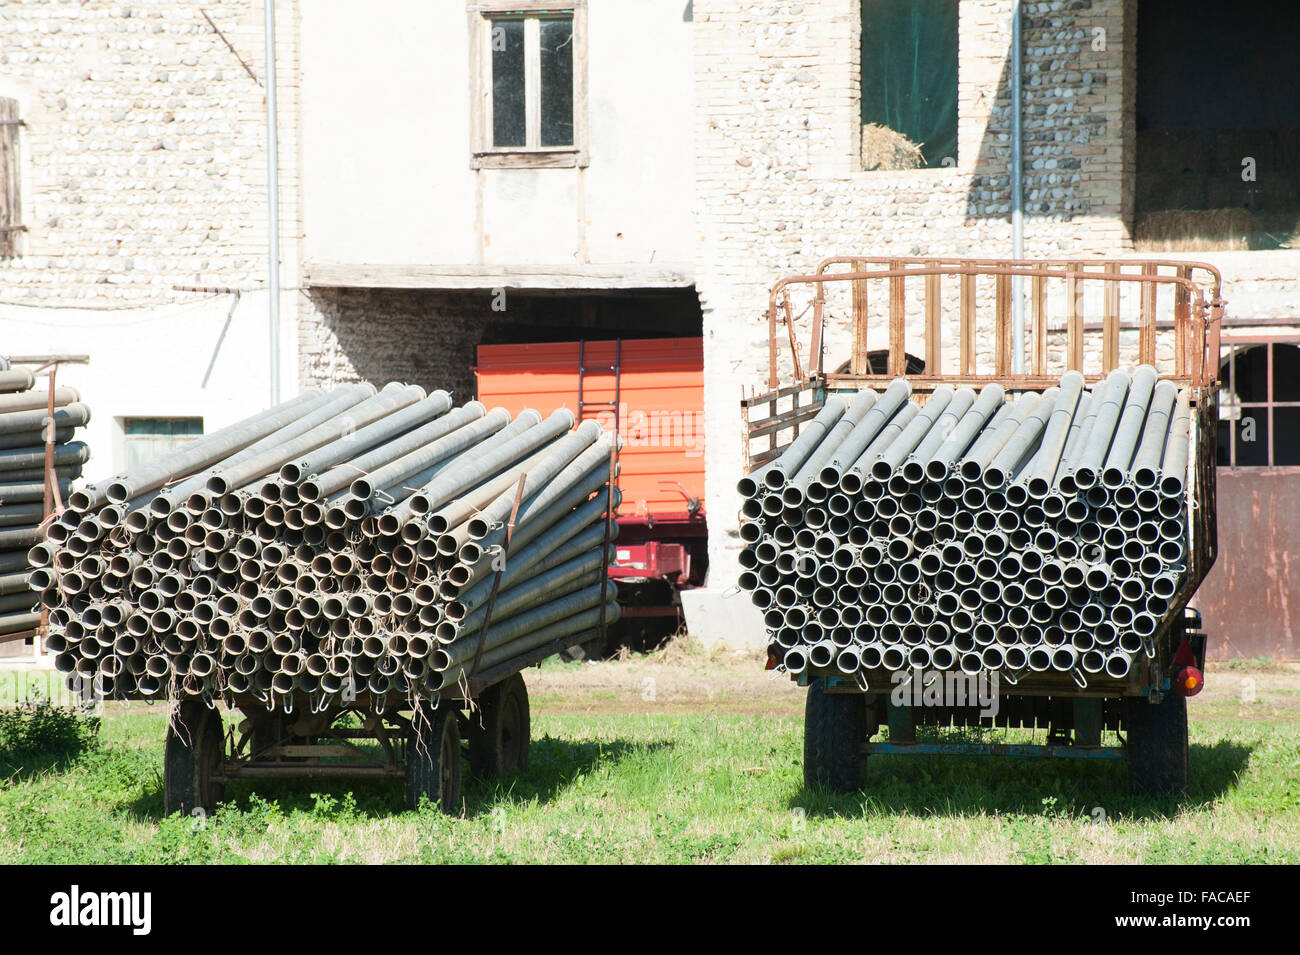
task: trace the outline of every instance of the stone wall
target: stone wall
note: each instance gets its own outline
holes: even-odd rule
[[[474,372],[476,349],[491,314],[491,293],[433,292],[432,290],[350,289],[317,289],[308,293],[299,337],[300,381],[303,387],[366,380],[379,384],[395,380],[418,384],[430,390],[440,388],[451,392],[459,404],[475,395]]]
[[[6,303],[58,306],[137,306],[196,298],[174,285],[266,288],[266,175],[264,109],[263,5],[255,0],[226,0],[203,5],[223,40],[196,5],[182,0],[144,0],[123,4],[56,0],[5,4],[0,10],[0,94],[20,100],[22,119],[24,233],[20,256],[0,263]],[[297,0],[282,0],[277,7],[282,209],[287,285],[293,284],[298,223],[296,176],[297,57],[295,40]]]
[[[734,578],[738,498],[734,491],[741,459],[737,394],[767,381],[767,289],[783,275],[812,272],[821,258],[835,254],[1010,257],[1010,0],[965,0],[960,4],[958,157],[952,167],[899,172],[862,172],[859,161],[858,1],[778,2],[759,7],[736,0],[695,0],[697,203],[700,243],[696,264],[697,284],[705,310],[709,464],[708,496],[713,582],[722,587]],[[1131,209],[1132,158],[1122,148],[1131,123],[1134,31],[1123,13],[1132,0],[1051,0],[1024,4],[1025,254],[1052,257],[1123,253],[1132,247],[1125,224]],[[827,359],[831,367],[848,355],[847,307],[828,308]],[[919,333],[921,310],[909,301],[909,336]],[[988,364],[991,334],[980,334],[980,362]],[[980,287],[980,308],[986,309],[992,289]],[[955,339],[947,333],[944,352],[955,355]]]

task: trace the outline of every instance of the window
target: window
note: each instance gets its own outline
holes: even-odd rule
[[[860,88],[863,168],[869,170],[929,168],[955,165],[957,156],[958,86],[958,0],[861,0]]]
[[[125,441],[125,464],[127,470],[147,463],[174,448],[203,436],[203,419],[199,417],[171,418],[140,418],[123,418]]]
[[[1246,338],[1224,342],[1230,353],[1221,365],[1217,464],[1230,467],[1300,467],[1300,339],[1269,339]]]
[[[19,133],[23,123],[19,116],[18,101],[0,97],[0,259],[11,258],[19,255],[18,238],[27,229],[21,222],[20,146]]]
[[[586,166],[585,0],[552,7],[536,0],[494,0],[471,8],[471,66],[475,101],[473,167]]]

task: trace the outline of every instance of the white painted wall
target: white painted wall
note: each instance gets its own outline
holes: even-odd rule
[[[570,264],[580,261],[581,232],[585,229],[589,262],[603,264],[689,263],[692,259],[694,178],[691,23],[685,20],[686,0],[593,0],[588,9],[590,166],[586,169],[472,170],[470,166],[469,20],[462,0],[374,0],[361,11],[352,0],[314,0],[301,11],[302,172],[306,260],[361,264],[472,265]],[[476,212],[481,190],[484,244],[480,253],[476,238]],[[585,193],[585,221],[580,221],[580,193]]]
[[[92,310],[0,305],[0,347],[4,354],[89,354],[90,364],[61,366],[56,382],[76,387],[93,412],[90,424],[76,435],[91,446],[92,456],[82,476],[91,482],[121,471],[125,460],[121,419],[125,417],[203,417],[205,432],[211,432],[269,406],[267,293],[242,294],[232,314],[233,295],[212,296],[191,302],[136,309]],[[291,316],[292,293],[286,293],[281,312],[281,398],[286,399],[297,393],[296,334]],[[39,390],[47,386],[43,375],[36,384]]]

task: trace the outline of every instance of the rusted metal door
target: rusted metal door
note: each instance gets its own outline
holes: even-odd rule
[[[1218,559],[1198,591],[1194,603],[1201,611],[1209,638],[1209,656],[1216,659],[1264,655],[1275,659],[1300,657],[1297,630],[1300,626],[1300,471],[1294,469],[1220,468],[1218,472]]]
[[[1221,379],[1218,487],[1218,559],[1192,601],[1203,613],[1211,658],[1226,659],[1238,656],[1265,656],[1276,659],[1300,659],[1300,595],[1300,417],[1300,336],[1234,336],[1225,338]]]

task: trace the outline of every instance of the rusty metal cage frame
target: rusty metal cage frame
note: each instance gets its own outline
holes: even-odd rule
[[[996,381],[1010,394],[1051,388],[1065,370],[1078,370],[1091,385],[1125,363],[1154,365],[1162,377],[1191,392],[1188,519],[1192,542],[1187,575],[1155,637],[1164,658],[1173,653],[1170,636],[1179,627],[1187,604],[1217,556],[1216,481],[1220,331],[1224,307],[1221,272],[1208,262],[1162,259],[991,259],[841,255],[823,258],[814,274],[788,276],[773,284],[768,300],[769,366],[767,389],[749,391],[741,400],[743,464],[746,472],[777,457],[798,434],[800,425],[816,415],[831,392],[886,386],[895,377],[906,375],[917,398],[923,401],[940,384],[979,387]],[[823,369],[826,287],[850,282],[852,347],[848,373],[828,373]],[[884,373],[871,372],[867,342],[873,324],[868,295],[870,281],[888,281],[888,349]],[[975,357],[978,350],[976,279],[994,277],[993,373],[976,372]],[[954,375],[931,371],[941,367],[944,321],[942,290],[945,277],[960,279],[958,315],[959,373]],[[909,279],[924,282],[922,345],[926,373],[907,375],[907,296]],[[1056,280],[1066,284],[1065,367],[1051,367],[1046,344],[1049,327],[1047,283]],[[1012,290],[1015,277],[1028,282],[1029,313],[1024,332],[1031,345],[1027,373],[1012,372]],[[1158,292],[1163,285],[1173,289],[1173,369],[1159,367],[1156,344]],[[1083,320],[1083,291],[1088,283],[1099,283],[1104,291],[1103,325],[1090,336]],[[1137,322],[1121,322],[1121,288],[1128,283],[1139,286]],[[1086,373],[1083,366],[1086,344],[1100,337],[1101,370]],[[801,361],[797,322],[812,311],[806,364]],[[812,302],[796,316],[789,290],[812,285]],[[1138,328],[1136,354],[1121,354],[1120,327]],[[1114,686],[1119,692],[1136,693],[1144,679]],[[782,351],[788,341],[790,368],[782,384]],[[1051,680],[1039,688],[1022,687],[1020,692],[1051,692]],[[756,420],[751,413],[765,405],[767,416]],[[758,440],[767,446],[754,453],[750,446]]]

